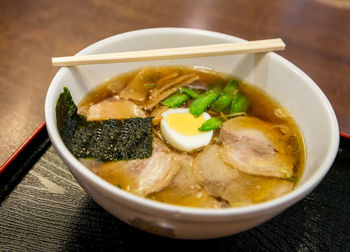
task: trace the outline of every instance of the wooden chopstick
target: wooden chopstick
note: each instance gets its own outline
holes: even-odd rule
[[[52,62],[53,66],[67,66],[91,64],[101,64],[122,62],[143,61],[157,60],[199,57],[224,55],[235,54],[251,53],[275,51],[284,50],[285,46],[284,42],[279,38],[273,39],[251,41],[231,43],[217,44],[197,46],[182,47],[161,49],[147,50],[114,53],[102,54],[61,57],[53,57]]]

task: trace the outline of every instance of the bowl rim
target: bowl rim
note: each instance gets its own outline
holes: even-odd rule
[[[94,190],[97,190],[113,201],[116,201],[134,208],[136,205],[156,211],[160,211],[168,214],[173,212],[176,216],[189,217],[194,221],[196,216],[197,220],[210,222],[217,221],[226,221],[228,216],[236,216],[245,217],[258,212],[267,214],[271,212],[276,212],[277,207],[281,211],[299,201],[316,187],[325,176],[333,163],[336,156],[339,144],[339,129],[336,117],[333,108],[325,95],[313,80],[295,65],[281,56],[271,51],[269,55],[282,64],[284,64],[296,74],[299,75],[322,100],[327,111],[327,115],[331,121],[331,140],[326,157],[317,171],[302,185],[297,187],[292,191],[287,194],[275,199],[260,203],[241,207],[235,207],[223,209],[217,209],[188,207],[175,205],[159,202],[141,197],[127,192],[113,185],[99,177],[87,168],[76,159],[65,146],[58,133],[55,123],[50,118],[50,114],[54,108],[50,108],[51,100],[54,94],[55,83],[59,83],[58,82],[67,69],[64,67],[60,68],[54,77],[48,89],[45,101],[45,117],[47,125],[47,130],[54,147],[74,175],[78,173],[87,180],[92,183]],[[244,41],[243,39],[230,35],[217,32],[199,29],[172,27],[163,27],[159,28],[151,28],[131,31],[111,36],[96,42],[79,51],[76,55],[83,55],[100,48],[106,43],[112,42],[135,36],[146,35],[170,32],[177,33],[187,33],[204,35],[236,41]]]

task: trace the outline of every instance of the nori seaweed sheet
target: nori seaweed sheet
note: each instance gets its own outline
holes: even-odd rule
[[[73,154],[76,158],[90,158],[102,161],[124,160],[135,159],[143,159],[152,156],[152,117],[142,118],[133,118],[120,120],[114,119],[99,121],[87,121],[85,117],[77,113],[77,107],[74,102],[68,89],[66,86],[60,95],[56,107],[56,116],[58,129],[63,141],[67,147]]]

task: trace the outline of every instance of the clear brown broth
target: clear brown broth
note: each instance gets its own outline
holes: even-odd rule
[[[261,90],[239,79],[239,89],[246,94],[250,100],[250,107],[246,114],[283,127],[287,127],[289,133],[285,140],[290,146],[290,154],[296,156],[296,161],[294,171],[295,178],[294,183],[296,184],[302,175],[306,154],[302,135],[295,122],[286,110],[271,97]],[[178,66],[158,66],[152,68],[152,73],[145,78],[145,82],[151,82],[160,78],[165,75],[175,71],[181,74],[187,74],[192,73],[199,75],[198,85],[203,88],[207,87],[210,84],[216,83],[224,86],[229,80],[238,78],[209,69],[200,67]],[[99,85],[84,97],[78,106],[79,112],[85,114],[89,107],[115,95],[118,95],[123,88],[131,81],[140,69],[124,73],[109,79]],[[196,202],[187,202],[183,203],[180,199],[170,201],[164,200],[167,196],[158,197],[152,193],[149,198],[174,204],[192,206],[196,206]],[[218,129],[215,133],[211,143],[218,143]],[[283,113],[283,117],[276,115],[276,110]],[[188,154],[194,157],[198,154],[198,151]],[[159,131],[159,126],[154,126],[154,131]],[[170,146],[168,147],[175,152],[179,152]],[[134,102],[138,105],[142,105],[140,102]],[[95,167],[89,167],[94,171]],[[188,106],[188,103],[183,106]]]

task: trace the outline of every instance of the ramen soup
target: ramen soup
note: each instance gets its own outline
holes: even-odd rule
[[[206,208],[220,208],[244,206],[259,203],[279,197],[293,190],[302,173],[305,157],[304,143],[300,131],[287,111],[264,92],[232,76],[206,68],[186,66],[145,66],[140,69],[114,77],[101,84],[87,95],[77,106],[77,121],[68,125],[83,125],[72,133],[61,130],[60,133],[67,146],[82,163],[103,179],[125,191],[153,200],[177,205]]]

